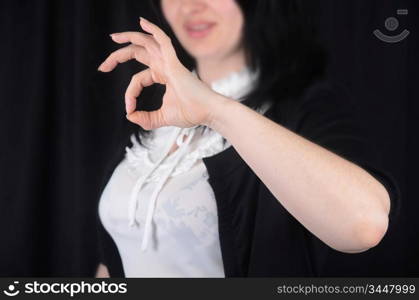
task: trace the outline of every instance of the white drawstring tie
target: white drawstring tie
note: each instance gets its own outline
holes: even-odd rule
[[[184,129],[176,127],[171,137],[168,141],[167,146],[163,152],[162,155],[146,173],[137,180],[131,193],[129,208],[129,226],[138,226],[136,219],[136,212],[138,208],[138,195],[147,179],[157,168],[167,156],[175,141],[179,148],[172,154],[176,157],[167,171],[159,181],[154,189],[153,193],[151,195],[149,204],[147,210],[142,242],[141,246],[141,250],[144,251],[147,249],[148,241],[150,237],[152,228],[152,220],[155,207],[155,203],[159,193],[175,168],[186,152],[195,132],[195,127],[191,128],[184,128]],[[188,131],[189,133],[186,140],[183,140],[184,136]]]

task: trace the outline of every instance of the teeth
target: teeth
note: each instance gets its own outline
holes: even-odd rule
[[[193,30],[197,31],[201,31],[209,28],[210,26],[207,24],[201,24],[199,25],[191,26],[190,28]]]

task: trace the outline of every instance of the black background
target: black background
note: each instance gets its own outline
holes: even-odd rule
[[[98,260],[96,247],[95,216],[100,186],[109,159],[134,126],[125,119],[123,95],[131,75],[141,67],[135,62],[126,63],[110,74],[102,74],[96,71],[98,65],[113,50],[119,48],[109,38],[108,33],[130,30],[138,30],[137,19],[140,15],[153,19],[143,1],[113,0],[102,1],[62,0],[0,0],[0,265],[0,276],[93,276]],[[415,1],[363,0],[310,0],[324,42],[332,53],[329,75],[349,88],[353,101],[360,105],[360,114],[374,113],[368,129],[373,133],[390,170],[397,178],[402,192],[401,211],[398,221],[379,246],[362,254],[350,255],[337,253],[330,263],[330,276],[419,276],[419,204],[417,196],[418,166],[417,118],[419,95],[417,86],[419,82],[418,35],[419,3]],[[373,30],[378,29],[388,34],[383,22],[392,15],[400,20],[400,30],[407,29],[412,32],[407,39],[397,44],[386,44],[373,36]],[[395,11],[400,8],[409,8],[409,16],[397,16]]]

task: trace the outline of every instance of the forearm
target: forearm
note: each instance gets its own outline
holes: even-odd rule
[[[225,99],[221,104],[214,107],[210,126],[224,136],[283,206],[300,222],[309,230],[328,245],[338,250],[346,252],[354,252],[363,251],[378,244],[387,229],[389,205],[389,196],[384,187],[373,177],[363,169],[306,139],[237,102]]]

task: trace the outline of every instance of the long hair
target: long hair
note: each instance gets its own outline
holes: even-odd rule
[[[326,52],[316,37],[316,31],[313,22],[312,9],[303,5],[303,0],[236,0],[241,9],[244,16],[244,26],[242,40],[246,55],[246,63],[252,71],[259,72],[259,76],[256,81],[255,88],[240,102],[256,110],[268,99],[272,101],[274,105],[282,100],[299,97],[311,83],[324,75],[327,62]],[[191,70],[195,68],[195,61],[180,44],[163,15],[159,0],[149,0],[154,15],[149,17],[155,22],[170,36],[179,58],[184,65]],[[146,132],[140,128],[140,135]]]

